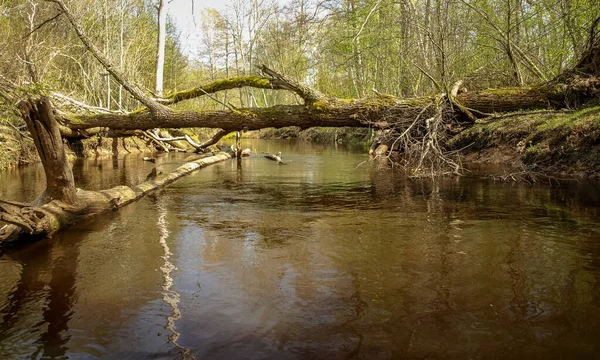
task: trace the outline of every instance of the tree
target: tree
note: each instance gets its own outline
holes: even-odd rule
[[[163,96],[163,84],[165,60],[165,56],[166,36],[167,32],[166,30],[168,6],[169,2],[166,0],[158,0],[157,11],[158,9],[158,33],[157,40],[156,73],[155,91],[158,96]]]
[[[435,26],[426,33],[437,59],[429,68],[420,68],[418,72],[431,80],[438,90],[438,95],[402,98],[383,93],[373,88],[375,96],[352,99],[343,99],[325,95],[318,90],[282,75],[266,66],[260,66],[260,76],[243,75],[232,77],[157,98],[149,96],[112,63],[109,57],[101,52],[62,0],[51,0],[62,17],[68,21],[85,48],[114,80],[143,106],[132,112],[113,111],[83,104],[78,105],[90,112],[85,114],[53,110],[43,87],[32,86],[19,107],[41,154],[51,155],[45,163],[48,189],[51,201],[42,206],[3,201],[0,205],[1,218],[33,234],[49,233],[83,216],[121,206],[142,196],[156,187],[165,185],[201,166],[229,158],[228,154],[221,154],[189,164],[173,173],[133,188],[119,187],[99,193],[76,192],[69,178],[69,167],[61,154],[62,144],[58,136],[88,136],[93,133],[112,132],[117,136],[130,135],[142,130],[154,128],[209,127],[222,129],[208,142],[197,146],[201,149],[231,131],[271,127],[296,126],[303,128],[318,126],[335,126],[368,127],[381,130],[384,135],[378,139],[392,153],[399,155],[411,175],[426,176],[460,172],[460,165],[443,147],[447,135],[469,126],[478,118],[489,117],[496,113],[519,110],[573,107],[597,99],[600,89],[600,36],[597,19],[590,25],[588,43],[575,65],[552,80],[536,85],[514,88],[465,91],[460,82],[453,82],[459,72],[452,72],[448,62],[456,55],[461,40],[448,35],[456,9],[443,0],[432,3],[431,16]],[[244,91],[248,88],[262,90],[283,90],[301,99],[301,104],[279,105],[268,107],[237,107],[216,98],[215,93],[230,90]],[[355,90],[364,89],[370,79],[365,56],[358,64],[352,60],[344,70],[361,69],[360,78],[348,73],[345,84],[350,80]],[[172,106],[199,97],[207,97],[221,105],[225,110],[183,109]],[[239,52],[235,64],[236,71],[245,71],[240,60],[247,59],[246,45],[242,44],[243,30],[232,35],[234,50]],[[356,33],[365,39],[367,26],[380,17],[373,15],[383,3],[376,2],[369,9]],[[356,50],[363,55],[364,41],[357,46],[347,42],[346,53],[356,57]],[[353,3],[348,8],[352,18],[358,16],[361,9]],[[54,99],[66,98],[61,94],[50,93]],[[463,9],[478,10],[471,3]],[[458,38],[469,35],[458,30]],[[520,55],[522,64],[526,63],[524,55]],[[7,86],[17,89],[9,80]],[[373,57],[374,63],[379,63],[379,58]],[[244,104],[244,97],[240,95],[240,103]]]

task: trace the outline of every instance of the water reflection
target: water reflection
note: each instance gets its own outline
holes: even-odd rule
[[[369,163],[355,169],[365,157],[361,154],[298,143],[250,142],[245,145],[260,151],[283,152],[289,165],[278,165],[259,156],[217,164],[186,177],[156,195],[62,233],[59,237],[2,255],[0,289],[0,347],[2,356],[145,358],[175,358],[182,355],[166,325],[174,320],[178,343],[198,359],[267,358],[329,359],[356,358],[593,358],[600,353],[596,335],[600,329],[600,234],[598,188],[579,182],[556,187],[498,183],[473,177],[414,182]],[[100,172],[94,160],[80,164],[80,183],[97,186],[136,180],[150,170],[126,157],[104,161]],[[176,317],[171,302],[164,302],[164,293],[177,294]],[[169,264],[169,288],[165,290],[165,261]],[[180,159],[172,158],[158,166],[174,166]]]
[[[20,278],[8,295],[6,302],[2,304],[0,313],[2,320],[0,327],[0,343],[10,345],[3,348],[2,355],[9,357],[17,357],[24,348],[30,348],[33,357],[56,358],[64,357],[68,349],[66,345],[70,339],[68,323],[72,315],[72,309],[75,293],[75,281],[78,251],[78,242],[71,240],[68,244],[59,235],[52,247],[47,241],[33,245],[24,250],[13,251],[4,255],[2,265],[6,263],[8,256],[14,267],[17,263],[21,269]],[[40,312],[41,320],[37,323],[32,323],[31,313],[32,309],[36,313]],[[37,339],[32,338],[33,333]]]

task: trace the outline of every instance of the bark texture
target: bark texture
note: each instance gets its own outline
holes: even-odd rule
[[[0,242],[8,240],[14,240],[24,235],[48,236],[60,229],[94,215],[117,209],[143,197],[154,190],[165,186],[194,171],[215,163],[232,158],[229,153],[222,152],[213,156],[203,157],[186,163],[167,175],[159,175],[134,187],[118,186],[107,190],[97,191],[88,191],[77,189],[76,194],[76,208],[59,200],[53,200],[41,206],[0,200],[0,219],[14,226],[6,226],[0,230]]]
[[[42,96],[36,99],[30,98],[19,103],[20,110],[33,139],[45,171],[46,179],[46,194],[49,200],[59,200],[67,204],[75,204],[76,200],[74,179],[72,171],[66,157],[59,128],[54,118],[52,107],[49,100],[46,96]]]
[[[89,129],[101,127],[113,130],[144,130],[158,127],[169,128],[203,127],[210,128],[220,128],[228,132],[244,129],[253,130],[271,127],[278,127],[296,126],[304,129],[312,127],[373,127],[382,129],[395,127],[399,124],[410,124],[418,114],[425,110],[433,112],[437,101],[437,97],[420,97],[408,99],[401,99],[386,95],[361,99],[340,99],[323,97],[315,101],[312,97],[303,105],[280,105],[267,108],[246,108],[233,111],[174,111],[154,112],[142,110],[127,114],[105,113],[85,115],[65,114],[58,117],[61,122],[72,130]],[[555,109],[569,106],[568,98],[577,99],[581,103],[592,97],[600,86],[600,81],[582,79],[577,82],[577,86],[547,85],[525,88],[493,89],[481,91],[459,93],[453,100],[474,113],[476,117],[484,117],[490,114],[502,112],[539,109]],[[226,83],[234,85],[254,84],[256,79],[245,81],[239,77]],[[199,94],[194,90],[180,95],[175,94],[172,100]],[[210,91],[219,91],[223,88],[214,88]],[[265,79],[266,84],[270,79]]]

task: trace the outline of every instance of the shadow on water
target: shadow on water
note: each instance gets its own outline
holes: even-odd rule
[[[10,259],[14,266],[20,266],[20,278],[8,295],[6,301],[2,306],[0,313],[2,320],[0,324],[0,341],[3,345],[2,356],[11,357],[21,353],[21,348],[15,354],[9,346],[4,346],[12,343],[17,349],[24,346],[32,347],[32,357],[57,358],[64,357],[68,350],[67,344],[70,338],[68,323],[73,314],[72,307],[75,300],[75,282],[79,242],[73,239],[65,239],[58,235],[52,239],[52,244],[47,240],[43,240],[24,248],[5,251],[1,257]],[[41,320],[35,324],[27,323],[23,320],[30,317],[29,312],[37,307],[42,311]],[[37,338],[33,343],[29,333],[37,334]]]

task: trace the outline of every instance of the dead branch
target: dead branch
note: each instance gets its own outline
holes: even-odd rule
[[[199,144],[198,148],[201,149],[205,149],[215,144],[223,137],[227,135],[230,131],[224,130],[225,129],[221,129],[216,133],[211,137],[211,138],[204,142],[200,144]]]
[[[125,76],[114,66],[110,62],[93,43],[87,36],[79,23],[62,0],[47,0],[45,1],[56,3],[61,11],[67,18],[73,27],[78,36],[84,45],[113,78],[129,92],[135,99],[139,101],[151,111],[155,113],[164,112],[168,112],[169,109],[149,98],[140,89],[127,80]]]
[[[52,17],[42,22],[36,26],[29,32],[25,35],[23,37],[24,40],[40,29],[47,24],[57,19],[62,13],[60,12],[58,13]]]
[[[120,113],[124,113],[120,111],[114,111],[101,107],[91,106],[60,93],[56,92],[51,92],[50,95],[53,99],[60,103],[61,107],[73,107],[86,112],[87,113]]]

